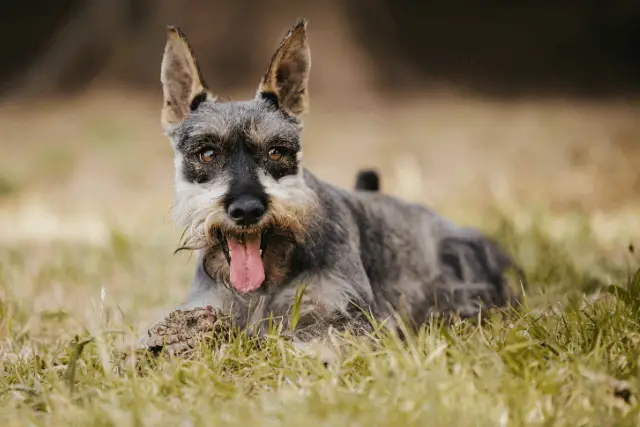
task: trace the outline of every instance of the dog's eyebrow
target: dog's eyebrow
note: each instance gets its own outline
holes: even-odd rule
[[[286,136],[275,136],[270,138],[263,142],[264,145],[268,147],[271,146],[283,146],[291,149],[298,150],[300,149],[300,145],[299,138],[290,138]]]
[[[299,148],[299,139],[297,135],[289,129],[286,128],[276,129],[277,128],[269,129],[262,128],[254,129],[249,128],[246,132],[246,137],[253,142],[259,145],[266,146],[271,146],[276,144],[288,146],[292,148]]]
[[[177,147],[181,149],[190,151],[201,148],[207,145],[219,145],[223,143],[223,139],[218,135],[211,133],[205,133],[201,134],[185,134],[181,136],[178,142]]]
[[[296,137],[297,130],[294,124],[286,120],[283,119],[281,115],[268,114],[256,120],[252,120],[246,123],[244,129],[246,133],[247,137],[258,143],[263,145],[267,144],[274,139],[292,139]]]

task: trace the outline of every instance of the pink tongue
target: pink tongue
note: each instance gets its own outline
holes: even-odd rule
[[[231,251],[231,273],[230,275],[232,286],[240,292],[245,293],[253,291],[259,288],[263,282],[265,278],[264,266],[261,258],[260,249],[260,238],[253,240],[247,239],[244,245],[238,240],[234,238],[228,238],[228,246]]]

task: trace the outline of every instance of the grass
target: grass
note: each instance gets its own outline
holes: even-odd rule
[[[143,330],[185,296],[195,260],[187,254],[172,255],[180,233],[168,224],[172,179],[171,149],[158,130],[158,105],[128,92],[125,97],[89,94],[78,100],[16,110],[10,105],[0,106],[0,146],[4,148],[0,170],[12,172],[0,180],[0,426],[194,426],[198,425],[455,426],[582,426],[639,425],[640,293],[640,255],[628,245],[640,239],[636,191],[639,128],[637,118],[638,106],[590,106],[577,103],[500,105],[488,101],[423,99],[412,104],[407,101],[336,109],[316,103],[305,132],[305,162],[319,175],[343,186],[351,185],[355,168],[380,164],[384,191],[431,204],[459,222],[478,226],[495,237],[522,263],[530,282],[522,311],[505,319],[497,316],[481,327],[464,322],[447,327],[434,323],[402,343],[391,336],[377,335],[365,341],[346,336],[335,337],[336,362],[330,365],[296,352],[284,341],[274,337],[261,349],[241,335],[211,350],[201,349],[192,360],[162,360],[136,368],[121,357]],[[487,206],[511,206],[500,212],[487,211]]]
[[[0,197],[7,196],[17,192],[20,189],[15,180],[6,176],[0,176]]]
[[[139,240],[115,230],[107,246],[95,247],[62,244],[6,250],[0,256],[0,372],[0,425],[22,425],[344,425],[463,425],[485,426],[530,425],[636,425],[640,420],[637,401],[640,348],[640,271],[631,279],[632,266],[638,261],[635,253],[625,254],[628,264],[612,262],[616,257],[603,251],[586,224],[571,242],[557,243],[548,237],[540,220],[523,231],[502,220],[492,232],[521,259],[535,261],[526,268],[532,282],[522,312],[507,319],[497,316],[481,327],[463,321],[448,327],[434,322],[404,343],[392,336],[379,334],[365,341],[348,336],[335,337],[336,363],[326,366],[318,359],[295,352],[285,340],[274,337],[261,349],[240,334],[211,351],[202,347],[193,360],[163,360],[137,368],[120,357],[135,339],[137,308],[161,305],[162,298],[143,285],[137,289],[132,284],[145,280],[156,285],[160,293],[171,288],[172,280],[188,280],[187,266],[173,258],[180,268],[163,267],[171,257],[159,246],[132,243]],[[124,285],[112,290],[110,282]]]

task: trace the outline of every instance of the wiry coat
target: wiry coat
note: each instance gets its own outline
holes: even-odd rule
[[[207,305],[233,311],[238,323],[244,325],[274,316],[287,322],[298,286],[307,285],[302,301],[300,327],[341,326],[347,321],[365,322],[362,311],[371,312],[379,321],[397,313],[417,324],[429,320],[430,315],[456,313],[464,317],[476,317],[482,307],[503,306],[511,296],[503,274],[512,264],[508,257],[494,244],[474,229],[458,227],[427,208],[378,193],[343,190],[322,181],[306,170],[305,182],[323,201],[318,219],[309,229],[305,242],[295,247],[287,277],[283,285],[261,289],[251,296],[239,295],[226,284],[214,281],[206,271],[206,250],[201,251],[190,293],[184,308],[192,308]],[[312,336],[323,331],[308,331]]]
[[[274,55],[253,101],[219,102],[207,89],[185,37],[178,29],[170,28],[162,69],[164,93],[163,124],[175,151],[177,201],[173,211],[176,221],[187,228],[183,247],[198,251],[198,262],[190,293],[182,308],[192,308],[207,305],[229,312],[239,325],[255,329],[271,318],[288,323],[298,290],[306,288],[301,298],[298,329],[303,337],[321,334],[328,326],[364,327],[366,311],[383,321],[396,313],[417,324],[427,321],[432,314],[459,314],[464,317],[476,316],[483,307],[502,306],[510,300],[504,272],[513,264],[498,247],[475,230],[456,226],[427,208],[378,193],[378,176],[369,172],[356,187],[373,191],[349,191],[325,183],[302,167],[301,116],[307,109],[310,57],[304,21],[293,27]],[[231,266],[240,254],[231,252],[231,247],[249,248],[248,240],[260,245],[258,287],[234,282]]]

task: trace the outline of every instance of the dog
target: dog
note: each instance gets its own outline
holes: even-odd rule
[[[302,19],[291,28],[274,53],[252,99],[244,101],[222,100],[209,90],[185,35],[179,28],[169,25],[161,68],[164,101],[160,120],[174,150],[176,197],[171,216],[185,231],[180,249],[197,252],[197,267],[187,298],[178,308],[184,310],[207,306],[230,313],[237,325],[259,333],[276,318],[286,331],[289,326],[302,339],[320,336],[330,328],[368,330],[372,318],[384,321],[400,316],[418,326],[437,316],[475,317],[488,308],[506,306],[512,299],[505,273],[515,264],[498,245],[475,229],[459,227],[428,208],[380,193],[378,172],[366,170],[359,173],[354,190],[341,189],[321,180],[303,166],[302,117],[308,109],[311,60],[306,21]],[[295,306],[295,329],[291,320]]]

